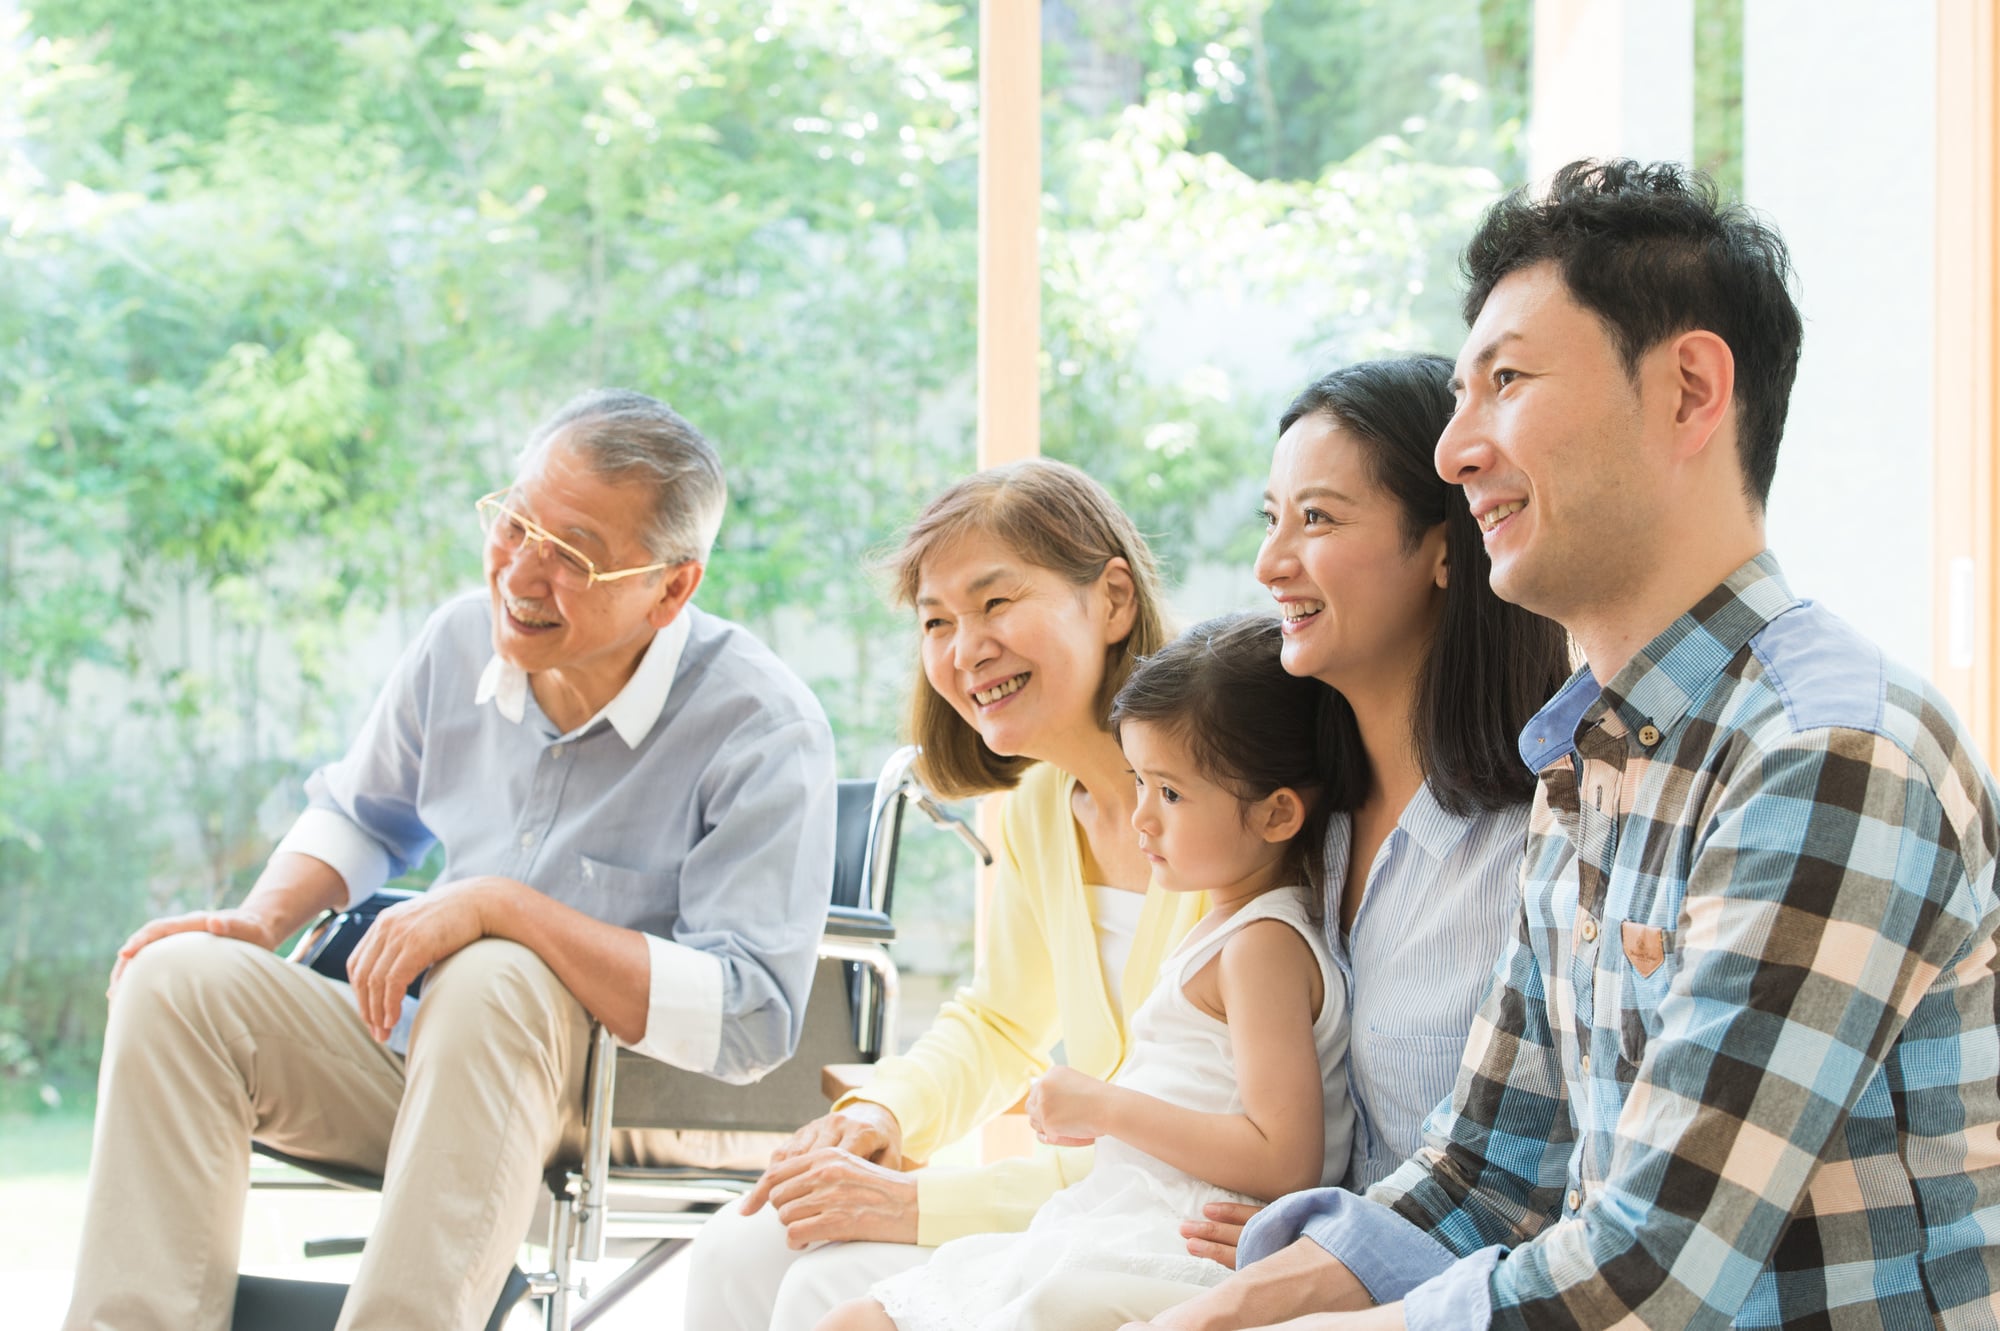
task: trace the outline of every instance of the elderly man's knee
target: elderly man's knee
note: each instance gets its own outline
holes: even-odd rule
[[[487,1039],[510,1026],[538,1019],[562,1019],[578,1006],[574,998],[543,960],[529,948],[505,939],[485,938],[473,942],[439,963],[424,984],[419,1023],[430,1028],[462,1026]]]
[[[114,999],[114,1018],[126,1021],[184,1017],[196,1009],[251,997],[258,983],[260,968],[269,964],[273,955],[252,944],[199,931],[171,934],[144,947],[131,959],[119,980]]]

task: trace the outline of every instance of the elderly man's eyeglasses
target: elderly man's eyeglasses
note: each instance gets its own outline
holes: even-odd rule
[[[587,556],[508,505],[512,490],[502,490],[478,499],[476,508],[482,528],[489,541],[505,550],[516,551],[532,540],[549,557],[550,581],[565,590],[583,591],[598,583],[614,581],[677,566],[684,561],[662,561],[642,566],[601,572]]]

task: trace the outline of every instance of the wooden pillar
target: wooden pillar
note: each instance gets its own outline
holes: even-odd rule
[[[980,7],[980,127],[978,247],[977,466],[982,469],[1039,455],[1041,116],[1041,52],[1040,0],[982,0]],[[1026,1154],[1034,1144],[1024,1116],[1010,1113],[988,1123],[980,1132],[979,1151],[982,1162]],[[983,925],[994,884],[991,869],[979,875],[974,945],[976,958],[983,963],[987,944]],[[989,845],[999,845],[997,805],[989,798],[979,807],[978,828]]]
[[[1938,91],[1934,505],[1933,675],[1967,724],[1989,764],[2000,760],[2000,479],[2000,261],[2000,100],[2000,0],[1938,0]]]
[[[978,466],[982,468],[1039,455],[1040,264],[1038,235],[1041,197],[1041,44],[1039,0],[984,0],[980,7],[980,122],[978,272]]]

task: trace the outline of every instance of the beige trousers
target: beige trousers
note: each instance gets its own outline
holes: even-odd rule
[[[440,963],[426,985],[405,1061],[376,1042],[361,1023],[350,988],[248,944],[190,932],[165,938],[142,951],[127,968],[112,1006],[103,1059],[82,1245],[65,1331],[227,1331],[234,1297],[251,1138],[293,1154],[379,1172],[386,1178],[381,1210],[342,1313],[340,1331],[446,1331],[483,1326],[529,1224],[545,1163],[580,1143],[579,1113],[590,1022],[583,1008],[532,950],[504,940],[480,940]]]

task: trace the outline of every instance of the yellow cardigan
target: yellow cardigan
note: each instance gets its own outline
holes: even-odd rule
[[[1060,1041],[1069,1065],[1096,1077],[1111,1077],[1125,1058],[1129,1019],[1154,986],[1162,961],[1207,910],[1206,895],[1147,891],[1116,1010],[1106,989],[1091,907],[1083,879],[1080,831],[1070,810],[1075,778],[1047,764],[1036,764],[1001,802],[994,888],[988,906],[985,961],[907,1054],[883,1061],[866,1086],[839,1101],[868,1100],[890,1109],[904,1130],[904,1156],[919,1161],[1015,1104],[1050,1063],[1049,1054]],[[919,1243],[930,1247],[969,1233],[1020,1231],[1046,1198],[1089,1172],[1092,1148],[1040,1148],[1033,1155],[974,1169],[925,1169],[918,1172]]]

